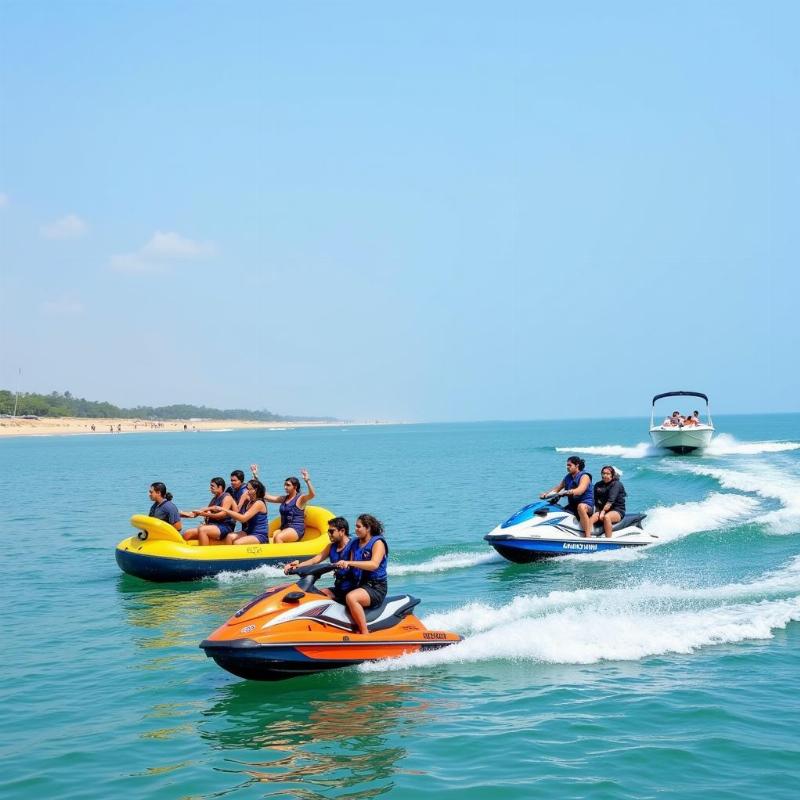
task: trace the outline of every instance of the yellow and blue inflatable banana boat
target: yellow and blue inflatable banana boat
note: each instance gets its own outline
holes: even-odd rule
[[[246,571],[265,565],[279,565],[295,560],[303,560],[320,553],[328,543],[327,523],[336,515],[321,507],[307,506],[305,510],[306,531],[302,540],[297,542],[244,545],[215,545],[200,547],[196,541],[186,541],[174,527],[158,519],[143,515],[133,515],[130,520],[137,533],[121,541],[116,548],[116,561],[124,572],[146,580],[165,582],[193,580],[214,575],[224,571]],[[270,536],[279,528],[280,518],[271,520],[269,528]]]

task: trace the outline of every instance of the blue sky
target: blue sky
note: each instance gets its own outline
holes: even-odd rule
[[[58,3],[4,0],[0,4],[0,385],[30,391],[62,391],[124,405],[189,402],[299,414],[406,420],[514,419],[646,415],[651,395],[678,387],[707,391],[718,413],[798,410],[796,224],[799,156],[798,5],[788,2],[625,3],[97,2]]]

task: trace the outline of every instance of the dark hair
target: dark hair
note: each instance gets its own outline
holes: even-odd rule
[[[693,414],[695,415],[699,415],[699,410],[694,410]]]
[[[162,482],[155,482],[151,484],[151,488],[167,500],[170,501],[173,499],[173,495],[167,491],[166,485]]]
[[[226,488],[226,484],[223,478],[219,477],[215,477],[210,480],[210,483],[219,487],[220,487],[224,492]]]
[[[285,482],[289,482],[295,489],[299,494],[301,487],[300,482],[297,477],[292,476],[285,479]]]
[[[572,464],[577,465],[580,471],[584,471],[585,467],[585,461],[577,456],[570,456],[567,460],[567,462]]]
[[[266,488],[262,482],[258,479],[254,478],[247,482],[247,486],[255,489],[257,499],[262,500],[264,499],[266,492]]]
[[[233,470],[230,474],[230,478],[236,477],[240,482],[244,482],[244,472],[241,470]]]
[[[349,536],[349,524],[347,520],[343,517],[336,517],[328,520],[328,526],[332,527],[345,532],[345,534]]]
[[[617,478],[618,476],[616,471],[614,467],[610,465],[604,465],[601,469],[601,476],[603,471],[609,470],[611,472],[612,480]]]
[[[370,530],[371,536],[382,536],[384,533],[384,526],[378,519],[371,515],[367,514],[362,514],[358,516],[357,521]]]

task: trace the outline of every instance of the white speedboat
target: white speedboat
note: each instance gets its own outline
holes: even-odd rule
[[[681,390],[658,394],[654,396],[652,402],[650,426],[650,435],[652,443],[657,447],[669,450],[677,454],[684,454],[704,449],[709,445],[715,430],[713,424],[707,395],[699,392]],[[666,420],[663,424],[655,425],[655,403],[660,399],[668,397],[684,397],[687,396],[700,398],[705,401],[707,422],[699,422],[695,424],[685,424],[680,416],[673,416],[676,422],[668,425]]]
[[[649,545],[659,540],[656,535],[644,531],[642,525],[645,514],[626,514],[612,529],[612,535],[609,539],[604,536],[602,525],[595,526],[592,537],[584,537],[579,521],[572,512],[558,504],[558,500],[562,495],[553,495],[525,506],[483,538],[502,556],[515,563],[525,563],[558,556],[595,553]]]

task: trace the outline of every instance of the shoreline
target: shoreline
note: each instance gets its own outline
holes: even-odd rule
[[[196,432],[247,430],[289,430],[298,428],[343,427],[393,423],[381,421],[365,422],[341,421],[332,422],[310,421],[276,421],[220,420],[198,419],[153,421],[131,418],[80,418],[64,417],[58,418],[24,419],[18,418],[0,418],[0,438],[26,436],[120,435],[137,433]]]

